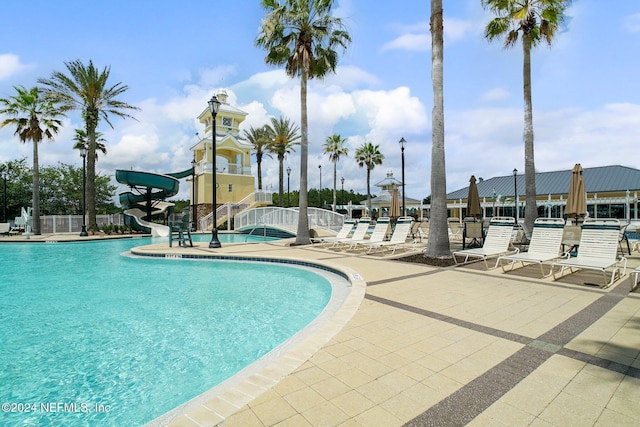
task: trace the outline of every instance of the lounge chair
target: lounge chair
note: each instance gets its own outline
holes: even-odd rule
[[[363,240],[368,233],[371,220],[369,217],[364,217],[359,219],[356,227],[351,236],[346,238],[333,240],[328,248],[335,248],[347,244],[347,245],[355,241],[359,241]]]
[[[560,256],[562,240],[564,231],[564,220],[557,218],[538,218],[534,223],[533,231],[530,239],[528,243],[528,251],[509,255],[503,255],[498,258],[498,262],[502,267],[503,271],[506,272],[504,261],[510,261],[511,271],[516,263],[520,262],[524,268],[524,264],[539,264],[542,276],[545,277],[552,274],[551,270],[545,275],[542,263],[556,259]]]
[[[356,222],[350,219],[349,220],[345,220],[341,228],[335,236],[317,237],[311,238],[311,244],[318,243],[325,244],[334,242],[338,240],[342,240],[348,237],[348,235],[352,232]]]
[[[637,288],[638,284],[638,279],[640,275],[640,267],[636,267],[630,275],[631,287],[631,291],[633,291]]]
[[[382,217],[377,219],[376,224],[369,238],[367,239],[364,238],[359,240],[354,239],[350,239],[345,249],[348,251],[358,249],[360,245],[364,244],[373,243],[378,243],[384,241],[389,227],[390,219],[387,217]]]
[[[620,273],[620,266],[622,266],[621,277],[626,273],[626,266],[627,260],[623,255],[619,258],[617,258],[620,230],[620,221],[616,219],[585,219],[582,225],[582,230],[578,248],[577,256],[563,260],[557,261],[552,264],[552,273],[555,280],[563,276],[564,270],[569,269],[571,274],[576,269],[587,269],[601,271],[603,275],[604,282],[603,287],[608,287],[614,282],[617,273]],[[555,266],[561,267],[560,276],[556,278]],[[606,280],[607,270],[611,270],[611,278],[607,284]]]
[[[9,223],[0,223],[0,235],[6,235],[8,236],[11,228]]]
[[[392,235],[389,241],[375,242],[364,243],[361,245],[369,247],[368,253],[371,253],[375,249],[385,249],[389,248],[392,252],[392,256],[397,249],[405,245],[410,232],[411,232],[413,219],[412,217],[399,217]],[[417,241],[414,237],[413,242],[414,249]]]
[[[479,258],[483,260],[487,269],[490,269],[486,259],[510,253],[509,248],[515,223],[514,217],[496,217],[492,218],[482,247],[462,250],[453,252],[454,261],[458,264],[457,256],[464,257],[463,264],[467,263],[470,258]],[[514,249],[513,253],[519,252],[519,249]],[[494,268],[498,267],[498,261],[496,261]]]
[[[631,252],[640,251],[640,222],[637,220],[631,220],[625,232],[625,237],[627,241],[631,248]]]
[[[412,238],[416,241],[422,242],[422,239],[425,234],[422,229],[422,222],[420,221],[414,221],[412,225],[411,231],[410,234]]]

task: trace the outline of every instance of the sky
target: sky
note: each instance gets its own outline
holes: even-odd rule
[[[197,120],[211,96],[224,88],[231,103],[249,113],[240,130],[260,126],[281,114],[300,124],[299,80],[287,77],[282,69],[264,64],[265,52],[254,45],[264,11],[258,0],[210,1],[112,0],[108,2],[61,0],[53,5],[47,0],[6,0],[0,16],[0,99],[14,95],[14,86],[34,87],[39,78],[49,78],[54,71],[66,71],[65,62],[91,60],[98,68],[110,67],[109,84],[123,83],[130,88],[118,98],[141,109],[133,113],[137,120],[112,118],[113,129],[102,121],[98,128],[107,141],[107,155],[99,156],[98,173],[114,177],[116,168],[169,173],[190,168],[191,149],[205,129]],[[322,80],[311,80],[308,88],[309,146],[308,188],[318,188],[321,174],[324,188],[333,187],[333,165],[321,147],[328,136],[336,133],[347,139],[349,154],[337,163],[338,191],[344,176],[344,189],[366,194],[366,168],[360,168],[354,158],[355,150],[366,141],[378,145],[385,161],[371,172],[372,194],[380,192],[373,186],[391,172],[401,180],[400,138],[405,138],[405,196],[421,200],[430,194],[432,111],[430,8],[428,0],[373,1],[369,0],[335,0],[334,15],[342,18],[353,41],[341,55],[336,73]],[[536,171],[570,170],[578,162],[584,167],[619,165],[637,168],[640,121],[640,1],[573,0],[565,26],[550,47],[543,44],[532,51],[532,84]],[[484,178],[511,175],[514,168],[524,172],[522,61],[521,45],[505,50],[501,40],[487,42],[483,31],[492,16],[477,0],[444,0],[444,88],[446,175],[448,193],[467,186],[471,175]],[[40,165],[82,164],[77,151],[72,149],[74,130],[85,127],[78,113],[70,113],[54,142],[44,142],[39,146]],[[25,158],[32,164],[32,144],[20,144],[11,127],[0,128],[0,162]],[[263,159],[263,186],[277,193],[278,159]],[[299,187],[299,149],[284,161],[291,169],[291,191]],[[177,198],[189,199],[188,184],[183,183]]]

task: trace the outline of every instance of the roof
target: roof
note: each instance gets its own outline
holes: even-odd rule
[[[584,168],[583,173],[586,192],[592,193],[623,192],[627,190],[640,192],[640,170],[618,165],[589,168]],[[572,171],[567,169],[562,171],[544,172],[536,172],[536,194],[541,195],[549,194],[553,195],[568,194]],[[504,196],[514,196],[514,175],[509,175],[487,179],[477,183],[479,197],[491,198],[494,194]],[[468,194],[468,186],[446,194],[447,200],[466,199]],[[525,183],[524,174],[517,174],[516,178],[518,195],[525,195]]]
[[[386,173],[386,178],[381,181],[375,184],[375,186],[384,188],[385,187],[391,187],[394,185],[402,186],[402,182],[393,177],[393,173],[394,172],[390,171]]]

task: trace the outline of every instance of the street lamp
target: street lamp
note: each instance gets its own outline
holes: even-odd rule
[[[7,176],[8,172],[11,168],[11,166],[3,165],[1,170],[0,168],[0,172],[2,172],[3,186],[3,222],[8,222],[7,219],[7,187],[6,189],[7,183]]]
[[[211,240],[209,244],[209,248],[220,248],[221,244],[217,235],[217,210],[216,189],[217,185],[216,168],[216,117],[220,107],[220,102],[215,95],[208,102],[210,111],[212,116],[212,217],[213,221],[212,226],[212,233]]]
[[[85,213],[86,215],[86,166],[87,148],[83,145],[80,150],[80,154],[83,160],[83,192],[82,215],[82,229],[79,235],[83,237],[88,235],[86,228]]]
[[[518,204],[517,183],[517,175],[518,171],[515,167],[513,171],[514,181],[514,197],[515,211],[515,215],[516,225],[518,222]]]
[[[344,182],[345,180],[343,176],[341,179],[341,203],[343,210],[344,208]]]
[[[322,208],[322,174],[321,169],[322,165],[319,165],[319,173],[320,183],[319,188],[320,186],[319,192],[320,208]]]
[[[191,160],[192,170],[192,198],[191,202],[192,206],[191,211],[192,231],[196,231],[197,227],[196,225],[195,198],[195,183],[196,185],[195,176],[195,168],[197,163],[195,157],[195,152],[194,155],[192,162]]]
[[[401,158],[402,180],[402,212],[401,216],[405,216],[405,175],[404,156],[404,152],[406,141],[403,136],[399,142],[401,146]]]
[[[287,174],[287,207],[290,207],[290,178],[291,168],[288,166],[286,170]]]

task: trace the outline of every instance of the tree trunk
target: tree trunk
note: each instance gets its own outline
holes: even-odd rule
[[[533,128],[532,105],[531,70],[531,37],[528,32],[523,35],[523,75],[524,97],[524,140],[525,162],[525,193],[526,197],[525,218],[524,226],[528,232],[532,232],[534,222],[537,217],[536,190],[535,175],[534,148],[534,133]]]
[[[308,71],[303,69],[301,75],[301,86],[300,90],[301,108],[301,140],[300,175],[299,204],[299,213],[296,238],[295,245],[305,245],[310,244],[310,237],[308,217],[308,204],[307,181],[308,157],[308,128],[307,105],[307,87]]]
[[[332,211],[335,212],[336,210],[337,199],[336,196],[337,174],[337,160],[334,164],[333,172],[334,177],[333,182],[333,198]]]
[[[32,233],[36,235],[41,235],[40,218],[39,175],[39,166],[38,145],[38,141],[33,141],[33,162],[32,193],[32,229]]]
[[[258,190],[262,190],[262,177],[261,160],[261,156],[260,159],[257,155],[257,163],[258,183]]]
[[[432,258],[450,258],[451,254],[448,233],[447,215],[444,125],[443,76],[443,17],[442,0],[431,0],[432,61],[432,82],[434,101],[432,113],[432,147],[431,170],[431,204],[429,236],[425,257]]]
[[[97,224],[96,214],[95,185],[96,159],[96,130],[98,123],[98,111],[86,111],[87,117],[86,121],[87,143],[87,163],[86,194],[86,207],[88,211],[88,223],[90,227]]]
[[[369,217],[372,217],[372,207],[371,203],[370,186],[370,178],[371,170],[368,166],[367,169],[367,205],[369,212]]]
[[[283,198],[284,200],[283,185],[283,175],[284,171],[283,166],[284,156],[278,156],[279,164],[279,203],[278,203],[280,207],[284,207]]]

